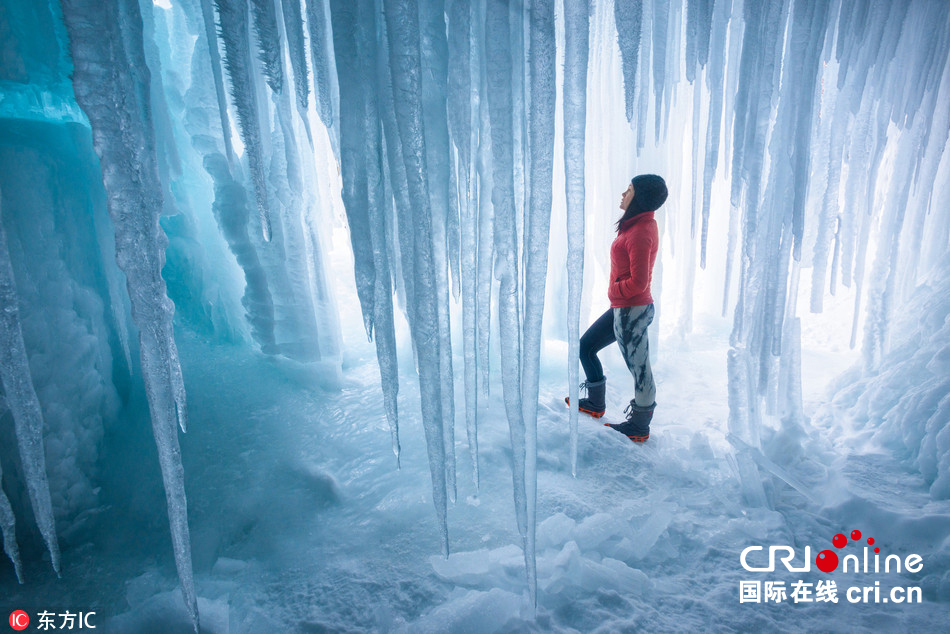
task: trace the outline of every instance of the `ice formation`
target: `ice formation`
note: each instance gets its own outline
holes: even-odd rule
[[[47,476],[43,437],[43,421],[41,409],[32,381],[23,338],[17,301],[17,291],[5,231],[0,225],[0,338],[2,349],[0,360],[0,374],[5,396],[5,408],[9,408],[15,423],[18,448],[35,517],[49,552],[54,570],[60,574],[60,555]],[[4,494],[0,502],[0,511],[3,515],[3,532],[4,548],[15,565],[18,579],[23,582],[14,529],[14,518],[8,500]]]
[[[192,624],[198,627],[182,462],[176,426],[187,427],[184,384],[173,327],[254,349],[310,383],[343,370],[339,315],[326,253],[335,214],[348,227],[359,316],[375,347],[395,465],[399,464],[399,334],[405,312],[420,402],[431,487],[443,555],[450,555],[449,514],[468,468],[477,488],[484,472],[477,444],[485,404],[499,396],[507,417],[515,519],[531,602],[537,606],[537,426],[542,354],[549,339],[567,340],[566,390],[577,403],[577,341],[583,314],[602,311],[595,286],[609,267],[602,247],[616,214],[611,193],[638,171],[667,174],[672,196],[660,220],[664,252],[654,277],[659,321],[689,335],[696,296],[709,295],[733,321],[727,358],[730,442],[746,505],[766,508],[773,502],[765,479],[774,476],[807,496],[807,486],[762,451],[762,431],[768,422],[795,431],[807,424],[803,413],[800,284],[816,313],[838,295],[853,294],[851,346],[861,345],[865,363],[851,379],[863,389],[910,369],[929,380],[913,392],[926,407],[890,396],[858,397],[845,388],[837,402],[901,441],[939,499],[950,497],[946,347],[928,329],[940,330],[947,310],[927,303],[947,292],[931,277],[949,243],[950,4],[929,0],[883,3],[866,0],[639,0],[632,2],[460,0],[171,0],[161,2],[65,0],[38,4],[39,18],[8,10],[13,62],[4,71],[0,121],[62,127],[77,135],[70,161],[100,165],[101,181],[82,200],[83,209],[109,209],[83,231],[96,263],[73,269],[64,255],[59,284],[82,296],[65,332],[87,346],[70,365],[88,384],[90,417],[52,419],[44,465],[40,428],[53,402],[45,387],[58,377],[29,377],[40,335],[19,332],[18,317],[65,300],[37,290],[31,247],[0,247],[5,322],[4,395],[16,425],[26,489],[54,567],[58,569],[57,517],[71,526],[84,506],[91,509],[97,437],[131,380],[144,383],[163,478],[177,571]],[[913,295],[922,308],[917,354],[901,350],[893,318]],[[595,579],[615,573],[639,578],[613,561],[583,562],[575,547],[563,548],[555,565]],[[12,208],[4,180],[3,221],[14,245],[28,244],[27,207]],[[21,575],[13,529],[17,498],[0,493],[4,549]],[[464,394],[465,443],[456,442],[456,382]],[[570,471],[577,474],[577,410],[570,410]],[[27,42],[38,32],[60,51],[33,50]],[[500,377],[501,395],[488,392],[493,368]],[[566,576],[545,592],[560,592],[571,582]],[[471,461],[455,458],[464,445]]]
[[[95,146],[101,162],[108,199],[108,206],[115,230],[116,261],[126,277],[132,313],[139,330],[140,359],[165,488],[175,560],[185,601],[197,633],[199,627],[198,610],[193,578],[183,470],[176,426],[186,429],[185,393],[172,326],[173,303],[167,297],[161,272],[167,240],[158,222],[162,207],[162,189],[159,180],[154,132],[150,118],[149,77],[143,46],[141,18],[137,2],[127,2],[106,11],[94,2],[64,2],[63,14],[69,34],[74,69],[73,82],[77,100],[89,118]],[[129,75],[111,72],[116,67],[129,67]]]
[[[589,43],[589,17],[590,3],[586,1],[565,4],[565,23],[564,135],[564,160],[566,209],[568,300],[567,304],[568,378],[570,402],[576,404],[579,398],[577,389],[579,344],[579,321],[582,279],[584,275],[585,193],[584,179],[586,110]],[[571,451],[571,471],[576,476],[577,466],[577,435],[578,411],[575,405],[570,407]]]

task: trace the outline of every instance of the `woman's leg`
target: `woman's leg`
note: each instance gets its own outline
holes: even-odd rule
[[[649,358],[647,328],[653,320],[655,313],[653,303],[645,306],[615,308],[614,323],[615,335],[628,368],[632,374],[635,382],[635,401],[637,406],[648,407],[655,403],[655,384]]]
[[[606,347],[615,341],[614,326],[614,309],[609,308],[586,331],[580,340],[579,355],[588,382],[598,382],[604,379],[603,368],[597,356],[597,352]]]

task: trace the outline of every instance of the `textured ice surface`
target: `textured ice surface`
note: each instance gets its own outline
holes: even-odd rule
[[[40,580],[18,597],[67,592],[73,600],[102,601],[117,630],[166,629],[194,619],[187,546],[191,543],[207,629],[458,629],[475,622],[482,629],[789,629],[837,625],[930,628],[945,614],[948,473],[945,267],[931,271],[947,248],[950,116],[950,5],[922,0],[902,3],[672,0],[614,3],[405,0],[216,2],[68,2],[66,31],[58,2],[26,12],[4,3],[0,103],[5,221],[27,361],[42,412],[51,505],[71,557],[68,573],[88,590],[50,588],[40,558],[23,547],[25,577]],[[619,186],[640,171],[666,175],[672,195],[657,216],[662,240],[653,282],[658,316],[649,336],[662,391],[654,442],[638,448],[595,424],[570,433],[563,401],[569,325],[601,314]],[[820,606],[795,611],[735,605],[736,549],[750,541],[819,544],[850,521],[897,548],[922,550],[926,572],[889,581],[922,584],[929,605],[892,609]],[[20,532],[31,533],[28,481],[15,457],[10,425],[0,425],[5,494]],[[177,464],[173,419],[184,425],[184,390],[175,341],[186,341],[185,375],[203,406],[205,430]],[[816,387],[858,355],[842,343],[849,336],[863,363],[838,382],[834,408],[824,408]],[[169,549],[154,450],[146,434],[151,405],[176,547]],[[630,388],[617,356],[608,362],[611,412],[620,412]],[[395,437],[397,368],[404,374],[404,443]],[[469,442],[453,438],[455,401],[464,392]],[[455,481],[455,453],[467,451],[475,478]],[[195,478],[197,507],[186,516],[182,481]],[[169,556],[173,551],[189,609],[178,602]],[[345,248],[331,269],[323,264],[326,246]],[[461,321],[463,353],[454,356],[451,330]],[[402,445],[403,471],[392,473],[392,448]],[[337,305],[347,333],[343,349],[336,337]],[[90,124],[102,163],[84,142]],[[465,360],[465,391],[451,372]],[[393,289],[409,321],[392,312]],[[192,519],[203,528],[189,540],[184,529]],[[107,196],[114,222],[101,224]]]
[[[658,385],[678,385],[683,399],[657,411],[651,444],[638,446],[591,420],[580,428],[578,478],[569,473],[567,413],[558,386],[542,386],[539,425],[538,611],[533,622],[507,474],[508,431],[501,402],[487,406],[481,435],[484,469],[477,506],[463,503],[453,506],[453,555],[443,559],[431,507],[427,457],[419,447],[423,432],[419,411],[407,408],[402,430],[408,440],[400,471],[394,472],[383,412],[368,422],[362,412],[381,396],[373,346],[364,340],[360,319],[349,319],[344,335],[361,361],[350,366],[341,395],[300,392],[271,365],[235,346],[211,346],[187,335],[181,340],[194,424],[183,442],[183,458],[192,478],[190,499],[197,587],[203,627],[228,622],[232,632],[256,632],[259,628],[460,631],[477,622],[487,631],[645,628],[655,630],[765,627],[779,630],[848,627],[871,630],[884,617],[893,628],[938,626],[950,613],[940,588],[950,508],[929,502],[925,483],[880,455],[842,459],[816,434],[808,438],[809,457],[796,468],[824,505],[816,506],[776,478],[771,483],[776,511],[745,508],[739,500],[740,486],[726,459],[724,378],[718,369],[726,342],[724,323],[707,351],[668,345],[665,358],[676,363]],[[905,548],[924,557],[923,576],[886,575],[861,577],[858,584],[922,585],[925,603],[900,607],[840,604],[768,607],[738,603],[738,581],[750,575],[739,567],[739,551],[748,545],[789,542],[823,548],[837,531],[858,527],[888,549]],[[121,556],[136,520],[120,510],[109,510],[104,539],[116,538],[114,550],[87,550],[63,572],[77,581],[72,600],[100,606],[106,631],[169,630],[188,622],[162,540],[161,521],[135,536],[140,548],[166,559],[166,565]],[[37,595],[53,601],[63,589],[42,583],[14,588],[11,602]],[[145,481],[145,501],[162,496],[155,474],[142,465],[132,472]],[[813,399],[830,373],[812,363],[806,398]],[[563,345],[549,348],[542,371],[555,371],[562,362]],[[618,356],[606,358],[606,371],[619,376],[624,364]],[[474,494],[474,483],[459,479],[460,499]],[[609,394],[608,411],[619,412],[625,400]],[[402,395],[416,399],[414,383]]]

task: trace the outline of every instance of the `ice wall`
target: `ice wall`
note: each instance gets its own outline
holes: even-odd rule
[[[802,428],[800,287],[815,312],[834,294],[853,301],[852,345],[862,344],[865,373],[881,373],[892,353],[892,318],[948,247],[946,146],[950,137],[950,4],[933,0],[881,3],[870,0],[646,0],[633,2],[377,0],[170,0],[162,5],[65,1],[33,14],[6,0],[0,6],[15,38],[5,39],[0,121],[10,148],[33,147],[21,131],[39,126],[39,166],[53,163],[48,148],[73,143],[64,164],[89,163],[90,146],[61,137],[64,130],[92,131],[103,174],[76,174],[90,189],[69,193],[100,213],[92,231],[63,222],[27,245],[30,204],[56,219],[56,187],[40,182],[29,196],[0,181],[21,316],[58,306],[66,317],[58,337],[89,351],[73,364],[97,397],[77,403],[78,390],[50,388],[71,381],[33,361],[55,337],[49,329],[22,327],[33,380],[46,421],[47,471],[54,514],[67,520],[94,505],[94,497],[59,491],[93,491],[98,426],[112,414],[121,374],[140,356],[164,469],[183,589],[190,594],[183,482],[171,421],[184,416],[184,396],[175,352],[170,297],[179,327],[256,348],[269,357],[324,376],[339,373],[341,353],[337,312],[324,257],[332,200],[341,191],[363,324],[377,346],[386,415],[398,466],[396,305],[408,320],[422,401],[434,502],[445,554],[449,552],[448,504],[455,500],[458,464],[478,481],[479,402],[503,398],[511,434],[513,495],[530,591],[534,595],[535,416],[544,323],[567,326],[553,336],[575,341],[582,325],[605,308],[602,293],[618,193],[637,172],[665,174],[672,196],[659,215],[663,250],[654,275],[659,324],[684,338],[701,310],[731,313],[729,427],[747,504],[770,504],[760,473],[763,425]],[[920,466],[942,496],[944,455],[937,420],[922,434]],[[469,461],[455,461],[455,367],[461,367]],[[73,268],[71,249],[40,248],[47,236],[79,236],[98,262]],[[82,300],[36,283],[48,263],[59,261],[53,289],[89,290]],[[453,312],[461,313],[462,355],[453,355]],[[25,485],[9,499],[15,516],[22,513]],[[576,349],[570,348],[566,377],[576,383]],[[493,367],[501,377],[501,394],[487,390]],[[68,83],[67,31],[76,71]],[[135,317],[142,344],[136,347],[127,312]]]
[[[868,372],[855,368],[841,376],[834,387],[833,412],[842,421],[847,417],[917,469],[924,478],[934,499],[944,500],[950,498],[950,391],[950,284],[950,259],[945,256],[941,264],[933,269],[925,281],[907,300],[905,306],[894,319],[894,344],[878,368]]]
[[[127,310],[110,246],[101,239],[110,231],[100,174],[86,120],[74,99],[68,77],[72,69],[58,7],[27,11],[16,3],[0,4],[0,21],[5,25],[0,68],[0,201],[7,289],[3,311],[10,319],[6,327],[4,403],[0,417],[0,461],[3,467],[9,515],[4,517],[4,549],[32,559],[48,548],[58,568],[58,545],[74,546],[94,522],[100,500],[98,452],[105,426],[116,421],[120,393],[127,389],[128,361]],[[20,581],[31,581],[18,567]]]

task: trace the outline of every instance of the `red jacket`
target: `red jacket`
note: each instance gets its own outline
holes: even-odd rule
[[[626,222],[622,230],[612,244],[610,249],[611,269],[608,296],[612,308],[649,305],[653,301],[650,291],[653,269],[658,249],[658,229],[653,212],[641,212]]]

